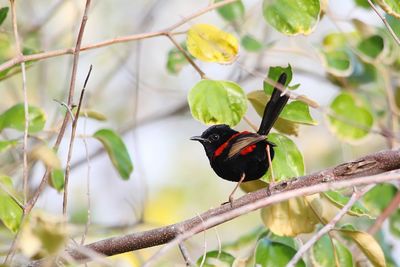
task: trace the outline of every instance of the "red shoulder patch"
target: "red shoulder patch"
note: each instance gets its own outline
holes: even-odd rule
[[[231,140],[235,137],[241,134],[242,133],[237,133],[233,135],[229,138],[229,139],[217,148],[214,153],[214,157],[216,157],[222,154],[224,150],[228,145]]]
[[[256,144],[251,144],[253,145],[250,145],[246,147],[240,151],[240,155],[245,155],[252,152],[256,148]]]

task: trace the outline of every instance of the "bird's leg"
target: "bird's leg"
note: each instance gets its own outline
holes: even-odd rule
[[[269,166],[271,175],[271,180],[268,186],[268,190],[270,193],[271,186],[272,188],[275,184],[275,178],[273,170],[272,161],[270,150],[270,146],[268,143],[266,147],[267,153],[268,162]]]
[[[245,178],[245,173],[243,173],[239,181],[236,185],[235,187],[229,196],[229,202],[232,208],[233,204],[233,200],[234,200],[233,196],[235,192],[238,188]]]

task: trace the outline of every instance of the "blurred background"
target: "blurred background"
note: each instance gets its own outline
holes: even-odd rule
[[[79,236],[87,219],[88,197],[88,184],[90,189],[91,222],[87,243],[112,235],[148,229],[184,220],[225,202],[234,184],[219,178],[212,170],[200,144],[189,140],[191,136],[200,134],[208,127],[192,118],[187,103],[187,92],[201,79],[190,65],[185,65],[178,74],[169,74],[166,67],[168,53],[174,46],[165,36],[148,39],[118,44],[81,52],[77,77],[75,101],[77,102],[89,66],[93,64],[93,71],[88,84],[84,106],[105,115],[108,120],[103,122],[82,118],[79,123],[73,156],[68,213],[76,226],[73,231]],[[327,106],[338,93],[338,88],[329,81],[317,49],[326,33],[353,30],[351,19],[357,18],[371,24],[380,25],[382,21],[371,11],[355,7],[353,1],[338,0],[329,4],[329,12],[319,22],[315,31],[309,36],[288,37],[276,31],[264,22],[261,14],[262,0],[245,0],[246,16],[240,31],[252,34],[268,46],[260,53],[251,53],[241,48],[238,60],[230,65],[196,62],[209,78],[235,81],[247,92],[262,88],[263,77],[270,66],[291,64],[294,73],[293,84],[300,83],[299,94],[303,94],[316,101],[322,106]],[[116,1],[93,1],[83,39],[83,46],[116,37],[162,29],[207,6],[210,1],[180,0],[152,0],[136,1],[120,0]],[[71,0],[17,1],[19,30],[24,45],[39,52],[74,47],[85,1]],[[312,116],[319,122],[317,127],[300,126],[299,136],[292,138],[304,155],[307,174],[385,148],[386,142],[381,136],[372,134],[356,144],[345,144],[331,134],[321,113],[311,109]],[[28,70],[27,77],[30,103],[44,108],[48,116],[45,129],[52,130],[65,111],[55,100],[65,101],[71,74],[72,55],[65,55],[35,62]],[[202,254],[205,244],[208,250],[217,248],[218,238],[226,242],[230,242],[262,225],[258,211],[227,223],[187,241],[188,248],[195,259]],[[129,180],[121,180],[98,140],[88,137],[99,128],[113,128],[123,135],[135,168]],[[22,101],[21,75],[0,82],[0,107],[3,111],[11,105]],[[36,206],[59,216],[62,210],[62,194],[51,188],[47,188]],[[186,23],[178,29],[184,32],[195,23],[207,23],[215,25],[229,32],[234,30],[214,10]],[[31,187],[35,188],[39,183],[45,168],[37,163],[31,171]],[[128,261],[141,262],[157,249],[135,252]],[[59,149],[61,161],[65,164],[69,139],[68,131]],[[248,116],[253,123],[259,124],[260,118],[249,104]],[[177,264],[183,264],[177,249],[167,257]],[[1,28],[1,34],[10,35],[12,31],[10,21],[6,21]],[[236,128],[240,130],[252,130],[243,121]],[[185,41],[186,35],[175,35],[179,42]],[[84,139],[88,144],[89,161],[86,155]],[[8,6],[8,1],[1,0],[0,6]],[[238,191],[236,198],[244,193]]]

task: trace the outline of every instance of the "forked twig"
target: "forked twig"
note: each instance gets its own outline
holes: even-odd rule
[[[68,188],[70,171],[71,167],[71,163],[73,148],[73,146],[75,138],[77,125],[84,95],[87,83],[91,73],[92,69],[92,64],[86,77],[82,91],[80,96],[79,103],[77,107],[77,111],[75,115],[75,119],[73,120],[72,127],[71,135],[68,152],[66,168],[65,173],[64,189],[63,200],[63,215],[66,216],[68,199]]]

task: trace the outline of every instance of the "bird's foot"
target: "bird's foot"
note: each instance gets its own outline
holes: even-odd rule
[[[222,203],[221,206],[222,206],[229,203],[232,209],[233,206],[233,203],[234,199],[232,195],[230,195],[228,201]]]

